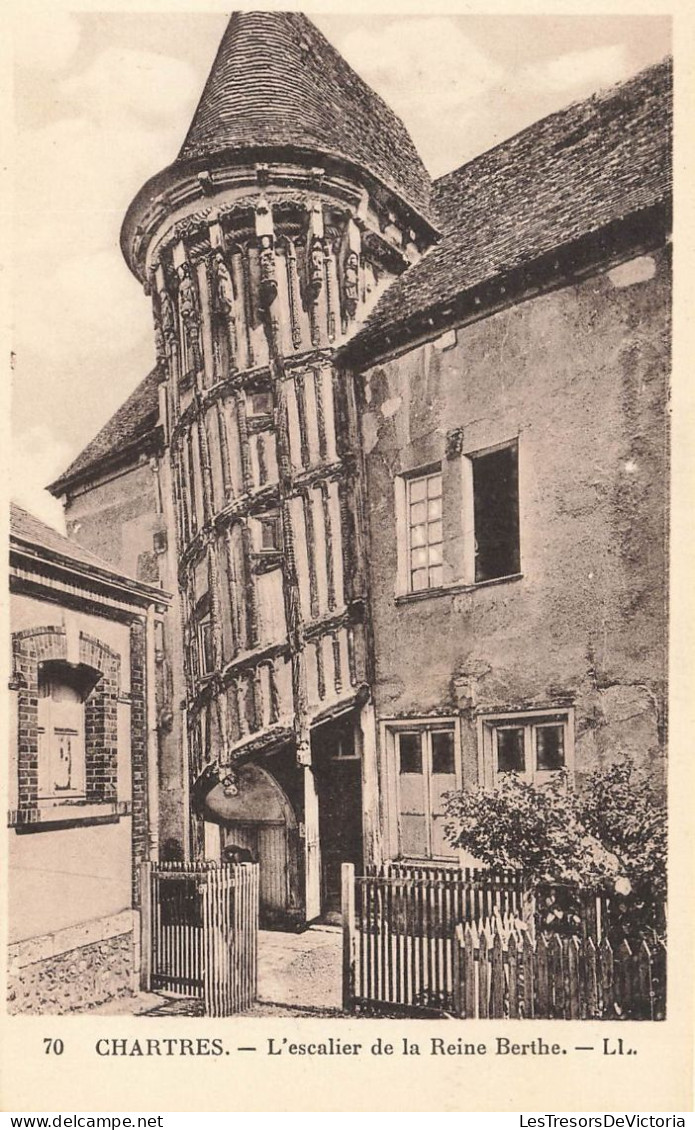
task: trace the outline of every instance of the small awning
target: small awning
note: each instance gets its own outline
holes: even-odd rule
[[[239,789],[237,796],[226,796],[221,784],[216,784],[203,801],[203,812],[206,820],[221,823],[234,822],[239,823],[282,824],[295,824],[294,814],[287,798],[279,785],[265,769],[248,762],[237,770]]]

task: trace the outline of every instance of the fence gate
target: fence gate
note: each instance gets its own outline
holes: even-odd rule
[[[257,996],[259,864],[242,863],[236,864],[146,862],[141,867],[142,915],[141,920],[142,957],[142,985],[143,989],[162,990],[202,1000],[206,1016],[226,1016],[243,1011],[251,1005]]]
[[[346,1009],[370,1007],[403,1009],[429,1013],[451,1012],[454,1003],[456,927],[459,923],[496,913],[521,916],[523,893],[522,878],[515,872],[496,874],[481,870],[421,867],[391,862],[357,877],[352,864],[343,864],[343,996]]]

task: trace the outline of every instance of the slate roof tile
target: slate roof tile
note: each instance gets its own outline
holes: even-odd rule
[[[428,218],[431,180],[402,121],[355,72],[303,12],[241,11],[233,13],[223,38],[177,163],[232,150],[257,146],[284,147],[292,146],[345,158],[374,175],[423,216]]]
[[[95,568],[116,578],[135,583],[135,579],[114,569],[112,565],[65,536],[36,517],[13,501],[10,507],[10,542],[16,542],[46,550],[64,559]]]
[[[149,373],[60,477],[47,488],[56,496],[63,494],[67,486],[98,466],[103,462],[132,445],[139,439],[145,439],[156,427],[158,415],[158,370],[154,369]]]
[[[671,143],[672,64],[669,58],[621,84],[545,118],[435,182],[433,203],[443,238],[389,287],[361,330],[346,347],[346,354],[363,356],[379,346],[385,332],[421,312],[586,235],[668,199],[672,184]]]

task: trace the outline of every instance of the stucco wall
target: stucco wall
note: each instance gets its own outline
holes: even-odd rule
[[[28,832],[9,831],[9,942],[19,941],[118,913],[132,906],[131,887],[131,818],[121,817],[118,823]]]
[[[143,552],[153,552],[152,538],[156,520],[155,479],[149,462],[144,462],[87,489],[81,488],[70,496],[66,511],[66,528],[71,538],[98,555],[118,569],[134,577],[138,577],[138,559]]]
[[[181,701],[184,695],[176,566],[175,521],[169,492],[167,467],[160,463],[156,475],[152,461],[136,462],[112,477],[95,475],[93,482],[74,491],[66,502],[66,529],[73,540],[98,554],[117,568],[148,583],[159,584],[175,598],[164,620],[163,639],[157,649],[157,681],[156,692],[159,728],[160,841],[175,839],[184,846],[187,841],[187,777],[182,756],[182,732]]]
[[[463,775],[469,784],[477,780],[474,711],[573,702],[576,707],[576,768],[579,776],[621,751],[632,752],[659,772],[665,677],[665,527],[667,510],[666,409],[669,370],[669,270],[663,251],[510,308],[372,369],[361,378],[362,426],[367,468],[371,594],[376,656],[376,706],[379,717],[399,717],[438,711],[463,714]],[[393,477],[441,462],[445,479],[445,539],[448,507],[460,505],[460,498],[447,496],[446,434],[461,427],[463,455],[519,437],[521,579],[396,602],[397,544]]]

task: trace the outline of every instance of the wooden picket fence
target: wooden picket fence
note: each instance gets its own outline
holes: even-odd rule
[[[353,864],[343,864],[344,1004],[349,1009],[376,1007],[434,1012],[450,1011],[453,1006],[456,925],[464,921],[472,921],[494,913],[522,915],[523,882],[518,871],[498,874],[476,869],[415,866],[390,862],[356,877]]]
[[[591,938],[538,935],[535,942],[528,931],[519,930],[511,919],[495,918],[475,923],[460,924],[456,929],[456,952],[454,967],[453,1014],[461,1018],[480,1019],[664,1019],[666,1006],[666,958],[664,946],[659,942],[649,945],[643,941],[632,946],[624,939],[615,950],[605,936],[598,947]]]
[[[228,1016],[248,1009],[257,995],[259,876],[258,864],[225,864],[182,862],[147,862],[141,865],[141,906],[142,988],[160,990],[202,1000],[205,1014],[209,1016]]]

